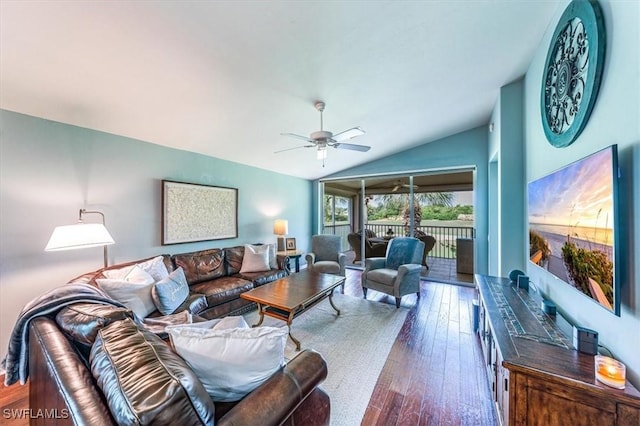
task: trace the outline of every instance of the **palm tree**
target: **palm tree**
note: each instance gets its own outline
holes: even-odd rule
[[[453,204],[454,194],[450,192],[432,192],[428,193],[414,193],[414,209],[413,218],[415,227],[420,226],[422,218],[422,214],[421,205],[438,205],[451,207]],[[403,206],[401,213],[403,220],[403,224],[405,231],[405,235],[409,235],[410,212],[409,194],[395,194],[386,194],[378,196],[381,204],[385,205],[390,209],[402,204]]]

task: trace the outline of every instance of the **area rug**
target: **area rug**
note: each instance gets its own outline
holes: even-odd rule
[[[360,425],[375,385],[396,337],[402,326],[408,312],[407,308],[396,309],[395,305],[339,294],[334,294],[334,302],[341,312],[338,317],[327,299],[295,319],[292,325],[292,333],[301,343],[301,349],[313,349],[322,354],[328,365],[328,377],[320,386],[331,397],[331,425]],[[283,321],[265,317],[263,326],[287,327]],[[297,354],[294,343],[289,339],[285,351],[285,356],[290,359]],[[258,316],[257,310],[244,315],[248,324],[256,324]]]

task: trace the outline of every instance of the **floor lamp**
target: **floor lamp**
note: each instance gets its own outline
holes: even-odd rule
[[[104,252],[104,266],[107,267],[107,261],[108,257],[107,250],[108,245],[114,244],[114,240],[108,231],[105,226],[105,217],[103,213],[98,211],[88,211],[84,209],[80,209],[78,223],[74,225],[58,226],[54,230],[44,251],[59,251],[103,246]],[[90,224],[84,223],[83,218],[84,214],[99,214],[102,218],[102,224]]]

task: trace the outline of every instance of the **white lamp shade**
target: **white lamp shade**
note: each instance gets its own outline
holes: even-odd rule
[[[45,249],[47,251],[68,250],[110,245],[115,242],[103,224],[93,224],[77,223],[79,224],[64,226],[59,226],[55,228]]]
[[[276,219],[274,223],[274,234],[277,235],[283,236],[288,234],[288,220]]]

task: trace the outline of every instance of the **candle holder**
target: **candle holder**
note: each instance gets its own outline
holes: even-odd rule
[[[623,363],[612,358],[601,355],[595,355],[595,371],[596,379],[608,386],[624,390],[626,381],[626,367]]]

